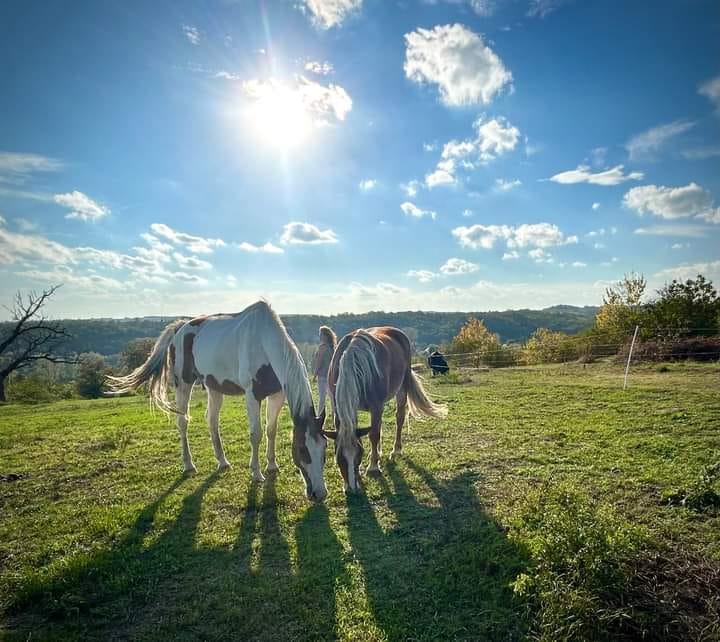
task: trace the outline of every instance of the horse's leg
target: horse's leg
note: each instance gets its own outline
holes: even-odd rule
[[[277,430],[277,423],[279,414],[285,399],[284,392],[278,392],[269,396],[267,401],[266,416],[267,446],[267,450],[266,455],[267,459],[266,474],[273,474],[278,472],[279,468],[276,462],[275,455],[275,445]]]
[[[367,474],[374,475],[381,474],[380,462],[381,452],[380,444],[381,438],[382,413],[383,407],[381,406],[371,409],[371,426],[369,436],[371,446],[370,461],[366,471]]]
[[[261,438],[260,409],[260,402],[256,400],[252,394],[246,394],[246,403],[249,425],[251,448],[251,452],[250,467],[253,480],[261,482],[265,479],[260,469],[259,460],[259,445]]]
[[[401,454],[402,450],[402,431],[407,415],[407,393],[402,387],[396,396],[396,432],[394,445],[390,455],[391,460]]]
[[[197,470],[193,462],[187,437],[187,428],[188,422],[187,413],[193,385],[182,382],[176,387],[176,408],[178,413],[176,422],[179,433],[181,443],[184,472],[188,474],[195,474]]]
[[[230,464],[227,460],[224,451],[219,429],[219,417],[224,398],[223,394],[208,388],[208,402],[206,414],[206,418],[213,446],[216,459],[218,463],[218,470],[230,468]]]

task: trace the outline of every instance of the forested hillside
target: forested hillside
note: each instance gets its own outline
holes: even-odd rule
[[[317,315],[282,315],[283,319],[292,337],[298,342],[316,342],[318,326],[330,325],[340,336],[355,328],[382,325],[391,325],[404,329],[418,347],[448,342],[455,335],[471,315],[483,320],[491,331],[498,334],[502,342],[514,342],[526,340],[535,329],[542,327],[572,334],[590,326],[597,311],[595,307],[554,306],[543,310],[511,310],[499,312],[467,313],[421,312],[401,312],[397,313],[371,312],[361,314]],[[145,317],[133,319],[80,319],[63,321],[64,325],[73,336],[63,347],[69,352],[96,352],[103,355],[114,355],[119,353],[130,340],[141,337],[156,337],[172,318]]]

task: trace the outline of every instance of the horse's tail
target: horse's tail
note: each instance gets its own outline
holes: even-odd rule
[[[169,351],[171,343],[179,327],[185,324],[186,320],[179,320],[167,325],[155,343],[149,356],[145,362],[129,374],[121,377],[107,376],[110,389],[109,395],[113,396],[127,394],[135,390],[142,385],[146,384],[151,404],[167,414],[178,412],[168,399],[167,394],[170,374],[173,366]]]
[[[372,383],[381,377],[372,343],[372,337],[366,331],[357,331],[340,358],[335,396],[335,410],[340,420],[341,434],[353,434],[357,421],[357,413],[363,395],[368,392]]]
[[[448,411],[445,405],[435,403],[428,397],[421,380],[419,376],[408,367],[403,385],[407,394],[409,411],[414,418],[419,419],[424,415],[437,418],[443,418],[447,416]]]

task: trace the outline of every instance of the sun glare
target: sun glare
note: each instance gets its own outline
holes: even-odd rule
[[[307,139],[313,127],[313,122],[298,92],[293,90],[277,86],[272,86],[265,89],[249,108],[247,112],[250,128],[261,141],[282,149],[289,149],[297,146]]]

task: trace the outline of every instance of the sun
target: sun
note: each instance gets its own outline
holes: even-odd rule
[[[308,138],[314,126],[313,122],[298,92],[278,85],[266,86],[247,111],[249,127],[262,142],[284,150],[296,147]]]

